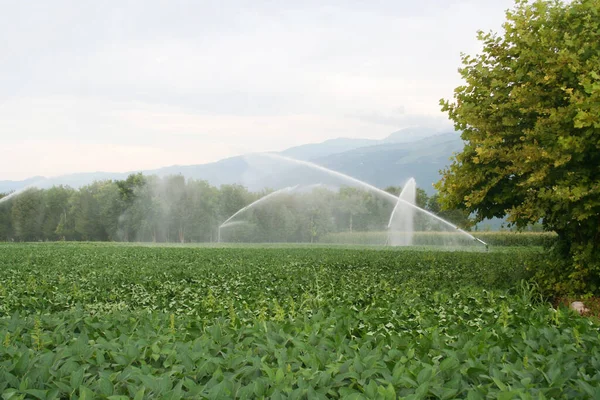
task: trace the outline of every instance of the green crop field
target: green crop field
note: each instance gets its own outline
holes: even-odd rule
[[[0,244],[0,392],[4,399],[91,398],[224,398],[318,398],[507,399],[592,398],[600,396],[600,332],[597,323],[564,309],[554,310],[524,280],[540,252],[537,248],[525,247],[486,252],[458,252],[311,247],[163,247],[99,244]]]

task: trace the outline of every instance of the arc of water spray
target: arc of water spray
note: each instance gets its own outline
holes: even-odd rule
[[[16,190],[4,197],[0,199],[0,204],[9,200],[12,198],[17,196],[27,191],[28,190],[37,188],[39,184],[44,182],[44,180],[39,180],[24,187],[20,189]]]
[[[221,228],[233,226],[245,224],[249,223],[246,221],[230,221],[232,222],[224,223],[221,225],[220,226]]]
[[[400,204],[405,204],[400,201],[400,199],[404,200],[406,199],[402,199],[402,196],[406,189],[410,184],[415,185],[415,181],[412,177],[405,185],[405,186],[402,191],[398,197],[398,200],[390,216],[389,221],[387,226],[389,230],[389,228],[391,228],[392,223],[394,219],[396,213],[399,208]],[[410,204],[414,204],[411,201]]]
[[[379,194],[385,197],[389,200],[396,202],[396,207],[401,202],[418,211],[422,212],[465,235],[474,241],[477,241],[483,244],[487,247],[487,243],[477,238],[453,224],[434,214],[422,208],[403,199],[367,183],[342,173],[338,172],[308,161],[298,160],[277,154],[269,153],[262,153],[262,155],[275,159],[302,165],[319,170],[342,179],[353,183],[365,189]]]
[[[22,193],[22,190],[18,190],[20,191],[15,191],[0,199],[0,204],[7,201],[12,198],[21,193]]]
[[[260,203],[276,195],[280,194],[284,192],[291,192],[299,186],[295,185],[296,186],[287,187],[273,192],[266,195],[246,206],[242,208],[236,212],[223,222],[218,228],[218,236],[217,241],[220,242],[221,240],[221,229],[234,224],[233,222],[230,222],[233,218],[259,203]]]

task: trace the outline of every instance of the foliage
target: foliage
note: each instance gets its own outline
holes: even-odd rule
[[[11,214],[12,224],[15,234],[21,237],[25,240],[31,241],[38,240],[42,237],[42,224],[45,214],[45,210],[43,205],[42,192],[37,189],[31,188],[26,190],[21,194],[12,200]]]
[[[423,207],[435,214],[448,221],[464,229],[470,228],[473,224],[468,211],[457,208],[452,209],[448,210],[443,209],[440,203],[440,199],[439,194],[436,193],[427,199],[427,205]]]
[[[456,155],[452,165],[444,171],[442,181],[437,185],[446,206],[463,208],[476,214],[477,220],[508,215],[511,222],[521,227],[541,220],[546,230],[558,232],[560,244],[555,251],[560,257],[559,263],[565,268],[554,291],[562,291],[571,286],[573,291],[596,292],[600,289],[600,179],[597,167],[600,163],[600,39],[600,0],[575,0],[568,3],[538,0],[532,3],[518,1],[514,10],[508,12],[503,35],[479,32],[479,38],[483,44],[483,52],[475,57],[462,55],[463,67],[460,72],[466,83],[455,90],[454,102],[442,101],[443,108],[461,131],[465,146],[462,152]],[[539,270],[541,275],[554,280],[554,266],[547,270]]]
[[[0,241],[8,241],[13,231],[11,215],[11,210],[8,203],[4,203],[0,202]],[[0,200],[8,195],[8,193],[0,193]]]
[[[536,253],[525,249],[508,253],[466,253],[309,248],[221,248],[153,247],[80,244],[0,245],[0,341],[0,392],[4,398],[268,398],[580,398],[597,396],[600,383],[600,351],[598,326],[566,310],[554,311],[536,297],[535,288],[518,284],[525,275],[525,265]]]
[[[73,240],[82,241],[213,242],[220,238],[230,242],[318,242],[330,232],[383,230],[386,226],[394,204],[368,192],[350,187],[342,187],[335,191],[320,187],[292,193],[280,193],[262,206],[247,210],[234,222],[235,228],[218,229],[222,222],[242,208],[270,193],[266,191],[255,193],[240,185],[223,185],[218,189],[205,181],[187,180],[181,175],[161,177],[133,174],[124,180],[95,182],[77,190],[61,186],[43,190],[37,189],[26,191],[5,202],[0,202],[0,240],[35,241]],[[435,196],[429,198],[423,190],[418,188],[416,202],[422,208],[440,210]],[[452,220],[454,214],[442,211]],[[459,222],[467,225],[465,215]],[[391,188],[397,192],[401,188]]]

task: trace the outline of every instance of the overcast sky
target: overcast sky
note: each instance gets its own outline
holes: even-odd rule
[[[506,9],[512,7],[512,0],[337,0],[177,1],[173,0],[63,1],[0,1],[0,180],[25,178],[35,175],[54,176],[73,172],[126,171],[178,164],[199,164],[249,152],[282,150],[290,146],[340,137],[381,138],[398,129],[417,125],[450,126],[439,108],[439,98],[450,97],[459,80],[460,52],[475,54],[480,48],[475,38],[477,29],[500,31]]]

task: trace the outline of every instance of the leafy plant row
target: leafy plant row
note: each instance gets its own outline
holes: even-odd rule
[[[0,246],[0,305],[0,392],[4,398],[317,398],[580,398],[597,396],[600,383],[600,346],[598,326],[566,310],[554,311],[538,297],[534,288],[519,282],[527,273],[525,266],[538,255],[527,249],[498,253],[476,253],[304,248],[165,248],[103,245],[43,244]]]

